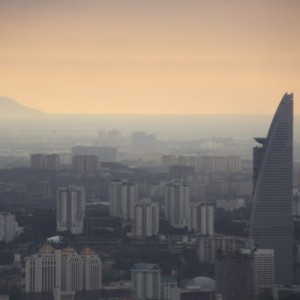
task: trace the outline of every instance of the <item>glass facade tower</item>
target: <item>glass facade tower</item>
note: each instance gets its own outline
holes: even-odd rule
[[[253,171],[254,193],[252,217],[250,235],[255,247],[262,249],[274,249],[275,267],[275,283],[282,284],[292,284],[294,280],[293,269],[293,249],[294,245],[293,230],[292,207],[293,171],[293,94],[285,94],[280,103],[271,124],[268,134],[266,138],[254,138],[261,145],[253,148]]]

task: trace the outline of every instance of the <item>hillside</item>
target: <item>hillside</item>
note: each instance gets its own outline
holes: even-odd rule
[[[0,118],[8,119],[12,119],[17,118],[17,119],[30,118],[42,117],[44,114],[43,112],[30,108],[21,104],[20,104],[12,99],[7,97],[0,97]]]

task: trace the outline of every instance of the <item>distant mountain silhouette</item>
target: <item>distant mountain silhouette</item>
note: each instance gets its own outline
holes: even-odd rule
[[[18,103],[12,99],[7,97],[0,97],[0,118],[11,119],[16,118],[20,119],[25,118],[32,118],[41,117],[46,114],[38,110],[33,109]]]

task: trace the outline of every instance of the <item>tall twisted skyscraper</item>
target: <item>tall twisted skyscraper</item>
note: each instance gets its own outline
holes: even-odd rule
[[[254,198],[251,225],[251,237],[256,247],[266,249],[274,249],[275,257],[275,282],[282,284],[289,284],[293,283],[293,232],[292,209],[293,161],[293,94],[285,94],[281,101],[271,124],[267,137],[254,139],[262,146],[258,146],[253,149],[253,160]]]

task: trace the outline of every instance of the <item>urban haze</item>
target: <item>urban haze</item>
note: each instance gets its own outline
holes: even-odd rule
[[[299,100],[300,6],[297,0],[243,2],[236,0],[220,1],[168,0],[162,1],[128,0],[117,1],[95,0],[0,0],[0,76],[0,300],[285,300],[300,299],[300,111]]]

